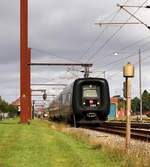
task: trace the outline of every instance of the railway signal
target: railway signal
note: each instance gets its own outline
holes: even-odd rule
[[[127,100],[126,106],[127,104],[126,109],[126,149],[129,149],[130,145],[131,131],[131,122],[130,118],[131,110],[131,78],[134,77],[134,67],[131,63],[127,63],[123,68],[123,75],[125,78],[125,84],[124,84],[126,89],[125,90],[126,102]]]
[[[43,100],[45,101],[47,99],[47,95],[45,91],[43,95]]]

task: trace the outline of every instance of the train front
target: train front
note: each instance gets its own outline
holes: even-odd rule
[[[79,122],[80,121],[90,121],[96,122],[100,121],[104,121],[106,120],[109,113],[110,103],[110,99],[108,83],[106,79],[100,78],[83,78],[75,81],[73,91],[73,110],[76,116],[76,120]]]

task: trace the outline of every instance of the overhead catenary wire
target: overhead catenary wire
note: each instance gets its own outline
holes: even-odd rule
[[[104,67],[113,65],[114,64],[118,63],[118,62],[121,62],[122,60],[132,57],[136,56],[137,51],[135,51],[132,54],[131,53],[128,53],[128,54],[130,54],[129,56],[124,57],[114,61],[113,62],[111,62],[104,65],[103,66],[100,66],[101,68],[104,68]],[[147,50],[147,48],[144,49],[144,47],[143,46],[145,46],[150,43],[149,41],[143,44],[144,45],[137,48],[138,49],[138,48],[143,48],[143,51],[146,51]],[[111,71],[107,69],[107,71]],[[112,68],[110,68],[111,70]],[[149,50],[149,48],[148,49]],[[136,49],[135,49],[136,50]],[[126,54],[127,54],[127,53]]]
[[[144,50],[141,50],[141,53],[145,53],[144,52],[150,51],[150,48],[148,48]],[[111,75],[107,78],[110,78],[116,75],[120,75],[121,74],[117,72],[117,73]],[[147,56],[142,59],[142,61],[147,59],[150,58],[148,54]],[[115,68],[109,68],[111,69],[107,69],[106,72],[113,70]],[[131,57],[139,55],[138,54],[138,53],[135,55],[131,56]],[[138,61],[134,63],[135,65],[140,61]],[[122,60],[126,60],[124,59],[126,58],[122,59]],[[122,64],[118,64],[121,65],[122,68]]]
[[[101,66],[101,68],[103,68],[107,66],[115,65],[116,68],[116,63],[119,63],[119,65],[123,65],[118,62],[120,62],[127,59],[128,58],[132,57],[137,56],[137,53],[135,53],[135,54],[127,56],[122,58],[109,63],[104,65],[105,66]],[[147,48],[146,48],[142,50],[141,49],[141,53],[146,53],[144,52],[150,51],[150,47],[149,47]],[[115,69],[111,67],[111,68],[103,70],[106,72],[107,72]],[[101,73],[96,76],[97,77],[101,75],[101,74]]]
[[[51,55],[49,56],[57,57],[57,58],[66,60],[74,62],[78,62],[79,64],[80,61],[68,58],[67,58],[60,56],[57,55],[51,52],[39,49],[35,48],[33,48],[31,49],[42,53],[45,53]]]
[[[139,23],[143,24],[146,28],[150,29],[150,26],[149,26],[142,21],[137,17],[130,12],[125,8],[124,7],[119,5],[119,7],[125,11],[129,14],[134,18],[139,21]],[[140,5],[139,8],[142,8]]]
[[[86,62],[88,62],[95,58],[95,57],[97,54],[98,53],[107,45],[114,36],[116,36],[116,34],[120,32],[120,30],[126,25],[124,24],[122,25],[108,38],[95,52],[88,58]],[[134,13],[133,14],[133,15],[137,13],[140,9],[142,7],[138,7],[140,8],[136,9]],[[148,1],[149,0],[145,0],[141,5],[141,6],[145,5]],[[127,22],[133,17],[131,16],[125,21]]]
[[[66,59],[68,59],[67,57]],[[58,56],[57,55],[57,57],[58,57]],[[59,58],[60,58],[60,57],[59,56]],[[70,59],[69,58],[69,60],[70,60]]]
[[[110,79],[114,76],[117,76],[118,74],[118,76],[122,74],[122,72],[118,73],[119,72],[115,72],[115,73],[111,75],[106,79]],[[142,62],[150,58],[149,56],[146,56],[142,61]],[[134,62],[134,65],[138,64],[139,62],[138,60],[135,64]],[[121,66],[122,68],[122,65]]]
[[[127,56],[118,60],[114,61],[110,63],[106,64],[103,66],[101,67],[103,68],[107,66],[110,66],[120,62],[123,60],[124,60],[131,57],[138,56],[136,55],[130,55],[128,56]],[[115,69],[111,67],[110,69],[106,69],[105,71],[107,72],[113,70],[111,69]],[[100,74],[96,76],[97,78]],[[120,65],[120,64],[119,63],[119,65]],[[116,66],[117,65],[115,65],[115,66]]]
[[[88,47],[86,51],[84,51],[84,52],[80,57],[79,59],[83,59],[91,48],[93,48],[94,44],[95,45],[98,40],[100,40],[100,39],[104,33],[108,28],[109,26],[108,25],[102,30],[104,31],[100,31],[102,32],[93,40],[95,41],[92,41],[92,42],[89,47]],[[116,14],[114,15],[110,21],[111,22],[116,18],[120,11],[120,10],[121,9],[117,10]]]
[[[137,56],[137,52],[136,54],[127,56],[121,59],[115,61],[107,64],[102,67],[104,67],[112,65],[117,63],[128,58],[132,57]],[[150,48],[146,48],[148,49],[141,50],[141,54],[142,53],[146,52],[150,50]],[[113,68],[108,69],[110,70],[106,70],[109,71]]]
[[[126,60],[127,58],[129,58],[129,57],[134,57],[137,56],[138,53],[134,55],[128,56],[126,57],[121,60],[121,59],[116,63],[121,62],[122,60]],[[150,48],[144,50],[140,52],[143,53],[146,52],[150,50]],[[115,69],[111,67],[111,68],[107,69],[107,71],[111,71],[112,69]],[[115,63],[114,64],[115,64]],[[119,64],[120,65],[120,64]],[[115,65],[116,66],[116,65]]]
[[[134,42],[127,45],[128,46],[122,47],[122,48],[118,50],[114,50],[114,51],[106,55],[104,55],[106,56],[102,58],[105,59],[110,56],[111,56],[115,53],[119,53],[132,47],[138,47],[139,49],[139,46],[137,44],[140,44],[142,41],[143,44],[142,45],[146,45],[150,43],[150,41],[143,43],[144,41],[150,38],[150,36],[147,36]],[[140,48],[141,47],[143,46],[140,46]]]
[[[89,47],[88,47],[86,51],[84,51],[84,52],[80,57],[79,59],[83,59],[88,52],[96,43],[102,36],[106,30],[107,30],[109,26],[107,25],[104,29],[94,40],[93,42],[92,40],[92,42]],[[118,15],[121,9],[118,9],[114,16],[111,18],[110,22],[112,22]],[[129,0],[126,0],[124,4],[125,5]]]

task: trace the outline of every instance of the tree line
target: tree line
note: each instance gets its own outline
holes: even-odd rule
[[[150,111],[150,93],[146,90],[144,90],[142,94],[142,111],[145,112]],[[136,112],[140,112],[140,99],[137,97],[136,97],[132,99],[131,107],[133,112],[136,113]]]
[[[14,105],[9,104],[4,100],[3,100],[0,95],[0,112],[3,113],[17,113],[18,110],[17,107],[13,106]]]

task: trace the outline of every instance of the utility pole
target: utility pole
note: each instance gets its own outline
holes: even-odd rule
[[[142,85],[141,72],[141,51],[139,48],[139,86],[140,100],[140,121],[142,121]]]
[[[127,104],[126,109],[126,149],[128,150],[130,147],[131,130],[131,117],[130,119],[131,111],[131,77],[134,77],[134,66],[132,64],[128,63],[124,66],[123,71],[123,76],[125,77],[126,87],[126,93],[125,91]]]
[[[29,54],[28,49],[28,0],[20,0],[20,105],[21,109],[20,120],[21,123],[28,123],[29,115],[29,99],[29,94],[28,94],[30,90],[29,84],[29,80],[28,75],[29,77],[28,60],[29,60],[28,58]]]

